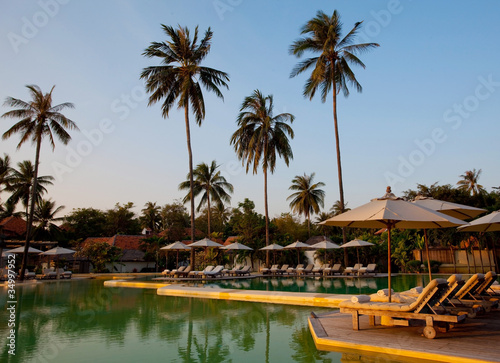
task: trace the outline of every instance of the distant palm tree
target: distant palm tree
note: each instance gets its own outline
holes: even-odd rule
[[[139,219],[141,223],[144,228],[150,228],[153,233],[158,231],[159,227],[161,223],[161,207],[156,205],[156,203],[151,202],[147,202],[142,210],[141,209],[142,214]]]
[[[230,142],[233,145],[238,157],[246,167],[247,174],[251,163],[253,166],[253,174],[256,174],[262,159],[262,168],[264,175],[265,216],[266,246],[269,245],[269,226],[267,180],[267,175],[268,169],[272,174],[275,169],[277,156],[282,157],[288,167],[288,165],[293,156],[292,150],[289,143],[288,136],[293,139],[294,135],[293,129],[287,122],[293,123],[294,119],[294,115],[287,113],[283,113],[273,116],[273,95],[263,96],[259,90],[255,90],[251,96],[246,97],[243,101],[237,121],[239,128],[235,131],[231,137]],[[269,265],[269,254],[267,251],[266,256],[266,264]]]
[[[229,193],[233,193],[234,189],[232,184],[228,183],[225,178],[218,169],[219,165],[217,165],[215,160],[213,160],[210,166],[205,163],[201,163],[197,165],[193,172],[194,181],[193,190],[193,194],[195,198],[202,193],[202,197],[197,208],[198,212],[205,203],[207,206],[208,232],[208,236],[210,236],[211,230],[211,201],[215,202],[218,205],[224,205],[224,203],[230,203],[231,198]],[[188,174],[188,180],[179,184],[179,190],[191,190],[190,179],[189,181],[190,175]],[[189,191],[183,200],[184,203],[191,200],[191,194]]]
[[[304,215],[307,220],[308,226],[308,235],[310,238],[310,216],[311,214],[320,212],[320,207],[324,207],[324,198],[325,194],[324,190],[318,188],[325,186],[326,185],[322,182],[313,183],[315,173],[308,175],[304,174],[303,176],[296,176],[292,181],[292,185],[288,188],[297,192],[290,195],[287,200],[291,199],[290,206],[293,212]]]
[[[185,122],[189,160],[190,188],[193,195],[193,159],[191,147],[189,116],[190,104],[196,120],[199,127],[205,117],[205,105],[200,83],[209,91],[213,92],[218,97],[224,99],[219,87],[228,87],[229,76],[225,73],[208,67],[200,66],[201,61],[209,54],[213,32],[209,28],[198,45],[198,27],[195,28],[193,39],[191,39],[189,30],[179,26],[177,30],[170,26],[161,25],[168,38],[167,42],[154,42],[144,51],[143,55],[149,58],[158,57],[161,61],[161,65],[144,68],[140,78],[146,80],[146,89],[150,94],[148,105],[152,105],[164,99],[162,106],[162,114],[164,118],[168,117],[169,112],[174,105],[184,109]],[[191,199],[191,240],[194,241],[195,235],[195,216],[194,199]],[[191,250],[191,261],[194,261],[194,250]]]
[[[323,211],[318,214],[316,218],[315,223],[318,224],[317,228],[321,234],[326,236],[328,232],[332,230],[333,227],[319,224],[319,223],[324,221],[332,217],[333,216],[331,213]]]
[[[55,215],[65,208],[64,206],[60,206],[56,208],[54,201],[42,199],[38,201],[36,207],[34,215],[34,220],[36,223],[36,227],[34,231],[34,236],[53,238],[57,237],[57,235],[61,233],[60,227],[54,223],[60,221],[64,219],[64,217],[56,217]]]
[[[331,214],[332,212],[334,217],[335,216],[347,211],[351,209],[349,208],[347,208],[347,203],[343,204],[338,200],[332,205],[332,206],[330,210]]]
[[[18,169],[12,169],[11,175],[9,178],[9,184],[6,190],[12,193],[7,202],[14,206],[20,202],[21,202],[25,210],[25,216],[28,217],[29,211],[30,200],[33,195],[32,193],[32,189],[34,177],[34,165],[28,160],[17,163]],[[47,192],[46,186],[53,185],[52,181],[55,179],[51,176],[38,176],[37,179],[36,188],[34,195],[35,203],[38,203],[41,199],[43,194]]]
[[[1,116],[7,118],[21,119],[3,134],[2,138],[7,139],[17,133],[21,134],[21,139],[17,147],[18,149],[27,141],[31,141],[36,147],[32,193],[29,213],[25,247],[21,271],[20,279],[23,280],[27,262],[29,243],[31,236],[36,200],[35,195],[37,190],[39,159],[42,140],[47,137],[54,151],[55,145],[54,136],[64,144],[66,144],[72,139],[66,129],[79,129],[75,123],[60,112],[65,109],[74,107],[73,103],[64,103],[52,106],[52,93],[55,87],[54,85],[50,91],[44,94],[38,86],[34,85],[25,86],[29,89],[32,100],[28,102],[18,99],[10,97],[7,98],[4,105],[18,108],[7,112]]]
[[[470,194],[475,196],[484,193],[485,191],[484,187],[478,183],[478,180],[482,171],[480,168],[477,172],[474,168],[472,171],[467,171],[462,175],[459,176],[463,179],[457,182],[458,188],[460,190],[462,190]]]
[[[342,26],[339,13],[335,10],[331,17],[320,11],[302,27],[301,32],[304,37],[297,40],[290,46],[290,53],[300,57],[306,52],[311,52],[320,55],[305,60],[296,65],[291,74],[292,78],[309,69],[314,68],[304,87],[303,95],[312,99],[319,87],[321,91],[321,98],[324,103],[329,92],[333,89],[333,112],[336,146],[340,200],[341,206],[345,204],[344,199],[339,136],[337,116],[337,95],[341,90],[347,98],[349,94],[348,84],[354,86],[360,93],[362,89],[349,65],[350,64],[358,65],[365,68],[363,62],[356,55],[380,45],[373,43],[354,44],[356,34],[363,22],[356,22],[352,30],[342,38]],[[343,229],[344,244],[346,241],[345,229]]]
[[[1,192],[8,186],[9,180],[10,175],[12,171],[12,169],[10,165],[11,163],[10,156],[4,153],[4,157],[0,159],[0,192]]]

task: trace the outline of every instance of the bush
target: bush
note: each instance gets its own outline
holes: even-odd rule
[[[441,264],[441,262],[433,260],[430,260],[431,271],[432,273],[436,273],[439,271],[439,267]],[[425,272],[429,272],[428,269],[428,265],[426,260],[424,263],[424,270]]]
[[[417,273],[421,272],[421,267],[422,261],[418,260],[412,260],[408,262],[406,266],[408,272],[413,273]]]

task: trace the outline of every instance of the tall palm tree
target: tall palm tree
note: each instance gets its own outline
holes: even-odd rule
[[[161,223],[161,207],[157,206],[155,202],[147,202],[142,210],[141,209],[142,214],[139,219],[141,223],[144,228],[150,228],[153,233],[158,231]]]
[[[53,222],[61,221],[65,217],[56,217],[55,215],[65,208],[64,206],[60,206],[56,208],[55,201],[42,199],[38,201],[35,210],[34,216],[34,220],[36,223],[36,227],[34,231],[34,236],[46,237],[51,238],[55,238],[61,231],[60,227]]]
[[[479,195],[484,193],[485,191],[484,187],[477,182],[483,169],[478,170],[474,169],[471,171],[466,171],[463,175],[459,175],[462,179],[457,182],[458,188],[460,190],[462,190],[474,196]]]
[[[293,129],[287,122],[292,123],[295,119],[293,115],[288,113],[282,113],[275,116],[273,114],[274,103],[272,95],[264,96],[259,90],[255,90],[252,95],[245,98],[242,104],[237,120],[238,128],[231,137],[230,142],[233,145],[238,157],[246,167],[246,172],[248,173],[250,165],[253,164],[253,174],[256,174],[262,159],[262,168],[264,176],[265,225],[266,235],[266,246],[269,245],[269,223],[268,206],[267,175],[268,169],[272,174],[275,169],[277,156],[282,157],[288,167],[289,161],[293,159],[293,155],[288,136],[293,139],[294,135]],[[269,251],[266,252],[266,264],[269,265]]]
[[[322,103],[326,101],[328,93],[332,90],[333,98],[333,113],[336,147],[340,200],[341,206],[345,205],[344,197],[337,112],[337,96],[341,90],[346,98],[349,94],[348,84],[354,86],[359,93],[362,89],[349,65],[357,65],[365,68],[364,64],[357,55],[380,45],[376,43],[353,44],[362,22],[357,22],[345,37],[342,37],[342,26],[339,13],[335,10],[331,17],[321,11],[317,12],[316,16],[305,24],[300,31],[303,37],[295,41],[290,47],[290,53],[300,58],[306,52],[311,52],[319,55],[308,59],[297,64],[292,71],[290,76],[294,77],[312,68],[312,72],[304,87],[303,95],[311,100],[319,88],[321,92]],[[343,229],[344,244],[346,240],[345,228]]]
[[[193,172],[194,183],[192,192],[195,198],[202,193],[203,193],[202,197],[197,208],[198,212],[205,203],[207,206],[208,228],[208,234],[210,237],[211,229],[211,200],[218,205],[223,205],[230,202],[231,197],[230,197],[229,193],[233,193],[234,189],[232,184],[228,182],[218,169],[219,166],[214,159],[210,166],[205,163],[201,163],[197,165]],[[183,202],[191,201],[191,194],[190,175],[188,174],[187,179],[189,180],[182,182],[179,186],[179,190],[190,190],[184,199]]]
[[[32,196],[32,189],[34,178],[34,166],[31,161],[25,160],[17,164],[18,169],[12,169],[11,175],[9,179],[9,184],[6,190],[12,193],[8,200],[11,205],[15,205],[21,202],[25,210],[25,216],[28,217],[29,213],[30,200]],[[38,203],[41,199],[43,194],[47,192],[46,186],[53,185],[52,181],[55,179],[51,176],[37,176],[37,180],[35,194],[34,192],[35,203]]]
[[[10,174],[11,176],[12,169],[10,165],[11,163],[10,156],[4,153],[4,157],[2,159],[0,156],[0,192],[1,192],[8,186],[9,180]]]
[[[205,104],[200,84],[223,100],[223,96],[218,87],[228,87],[229,76],[225,73],[199,64],[209,54],[213,32],[208,28],[203,38],[198,44],[198,28],[196,26],[192,40],[189,29],[180,27],[176,29],[170,26],[161,25],[169,39],[165,42],[154,42],[144,51],[143,55],[149,58],[158,57],[162,65],[147,67],[141,72],[141,79],[146,79],[146,90],[150,95],[148,105],[152,105],[164,99],[162,106],[162,114],[164,118],[168,117],[170,111],[175,104],[178,109],[184,108],[184,112],[189,162],[190,186],[193,195],[193,159],[191,145],[189,117],[190,105],[197,124],[201,126],[202,121],[205,117]],[[191,199],[191,240],[194,241],[195,235],[195,216],[194,199]],[[191,259],[194,263],[194,250],[191,250]]]
[[[310,238],[310,216],[311,214],[320,212],[320,207],[324,207],[324,200],[325,194],[324,190],[318,188],[325,186],[326,185],[322,182],[313,183],[315,173],[308,175],[304,174],[303,176],[297,176],[292,180],[292,184],[289,188],[289,190],[297,191],[290,195],[287,200],[291,199],[290,206],[293,212],[304,215],[307,220],[308,226],[308,235]]]
[[[19,148],[27,141],[31,141],[36,147],[32,193],[29,213],[25,247],[22,264],[20,279],[23,280],[27,262],[29,243],[31,236],[36,199],[35,196],[37,190],[39,159],[42,140],[47,137],[54,151],[55,145],[55,138],[59,139],[63,144],[67,144],[71,139],[71,135],[65,130],[70,129],[78,130],[77,125],[59,111],[69,108],[74,108],[73,103],[64,103],[57,105],[52,105],[52,93],[55,87],[54,85],[49,92],[44,94],[38,86],[34,85],[27,86],[32,99],[28,102],[16,98],[8,97],[3,105],[17,108],[7,112],[1,116],[7,118],[21,119],[3,134],[2,138],[7,139],[18,132],[22,136],[17,148]]]

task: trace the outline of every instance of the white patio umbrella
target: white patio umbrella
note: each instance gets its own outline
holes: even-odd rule
[[[297,250],[297,254],[298,264],[300,264],[300,258],[299,249],[304,249],[311,248],[311,246],[303,242],[297,240],[297,241],[284,247],[286,249],[295,249]]]
[[[434,210],[458,219],[462,220],[474,218],[479,215],[485,212],[487,210],[483,209],[469,206],[435,199],[431,197],[417,196],[413,202],[418,205],[429,209]],[[430,262],[428,243],[427,232],[424,228],[424,237],[426,252],[429,275],[430,281],[432,277]]]
[[[369,246],[373,246],[374,244],[369,242],[358,239],[355,239],[351,241],[344,244],[339,247],[343,248],[356,247],[357,256],[357,260],[358,264],[360,263],[359,254],[359,247]]]
[[[325,251],[325,263],[326,261],[326,250],[329,249],[339,249],[340,247],[338,244],[328,241],[325,236],[324,240],[310,246],[310,248],[317,249],[324,249]]]
[[[51,249],[44,252],[41,252],[40,255],[52,256],[56,256],[56,261],[59,259],[59,255],[67,254],[71,254],[76,252],[77,251],[61,247],[56,247]],[[56,278],[59,279],[59,270],[57,267],[57,262],[56,262]]]
[[[356,208],[321,222],[320,224],[344,227],[363,228],[388,228],[388,281],[389,301],[391,301],[391,232],[392,228],[411,229],[438,228],[454,227],[466,223],[462,221],[403,200],[392,194],[389,186],[386,193],[382,198],[373,199],[368,203]]]
[[[206,253],[207,248],[219,248],[223,247],[223,245],[211,240],[208,238],[204,238],[204,239],[194,242],[189,245],[192,248],[199,247],[203,247],[205,250],[205,255]],[[192,268],[195,269],[194,262],[193,260],[192,263]]]
[[[24,246],[23,246],[12,249],[7,252],[12,253],[18,253],[23,254],[24,252]],[[28,252],[28,254],[33,253],[41,253],[42,251],[32,247],[29,247]]]
[[[179,261],[178,263],[179,255],[179,251],[184,250],[189,250],[192,248],[191,247],[186,245],[183,243],[179,241],[177,241],[175,242],[170,244],[159,249],[162,250],[166,250],[167,252],[170,250],[176,250],[177,252],[177,256],[176,263],[177,269],[179,266]]]
[[[276,252],[276,251],[284,249],[284,247],[278,244],[274,243],[272,244],[262,248],[260,248],[260,250],[269,251],[273,251],[274,258],[274,262],[275,264]]]
[[[226,246],[221,247],[220,249],[227,250],[253,250],[253,249],[249,247],[238,242],[234,242]]]

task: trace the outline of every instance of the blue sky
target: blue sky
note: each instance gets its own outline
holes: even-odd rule
[[[230,74],[229,90],[223,90],[224,102],[206,92],[206,118],[201,127],[191,124],[194,163],[217,161],[228,180],[234,185],[233,208],[246,197],[254,201],[259,212],[263,213],[263,174],[246,174],[229,143],[241,102],[256,89],[274,96],[276,113],[289,112],[295,115],[293,147],[294,159],[288,167],[280,160],[274,174],[269,177],[269,204],[271,217],[290,210],[286,199],[291,193],[288,189],[294,176],[316,172],[316,180],[326,183],[325,209],[339,199],[331,100],[323,104],[318,97],[310,101],[301,96],[306,75],[290,79],[289,75],[298,59],[288,54],[289,45],[299,37],[300,28],[321,9],[330,15],[335,8],[341,13],[345,33],[358,21],[364,21],[358,42],[378,42],[381,47],[361,56],[367,69],[354,68],[364,92],[337,99],[346,202],[351,209],[383,194],[388,184],[397,195],[419,183],[455,184],[466,169],[483,169],[480,182],[487,190],[500,185],[499,151],[500,50],[495,38],[500,32],[500,3],[491,1],[470,2],[466,1],[271,1],[226,0],[143,1],[87,1],[65,0],[15,1],[0,0],[0,101],[9,96],[28,100],[27,84],[37,84],[46,92],[55,84],[54,103],[73,102],[76,108],[65,113],[81,128],[66,147],[58,142],[54,152],[44,143],[40,174],[56,176],[56,181],[47,195],[66,207],[65,212],[81,207],[109,209],[116,203],[134,202],[138,212],[148,200],[162,205],[184,196],[177,187],[189,171],[183,112],[172,112],[169,119],[162,119],[159,105],[148,107],[143,82],[138,78],[142,69],[157,62],[140,55],[151,42],[166,40],[160,24],[199,27],[202,33],[210,26],[214,32],[211,51],[204,64]],[[27,144],[16,150],[18,136],[2,142],[0,152],[9,154],[15,162],[34,158],[34,148]],[[9,119],[0,119],[0,133],[5,132],[14,122]],[[1,114],[10,109],[0,105]]]

